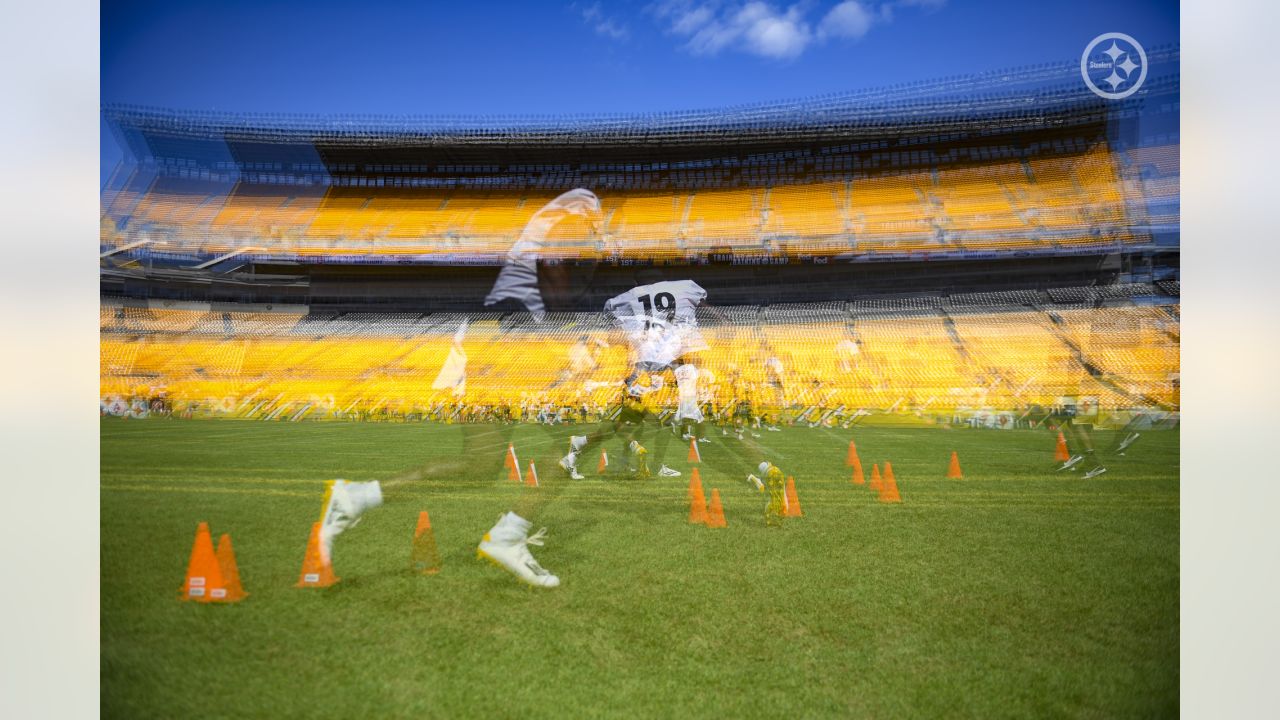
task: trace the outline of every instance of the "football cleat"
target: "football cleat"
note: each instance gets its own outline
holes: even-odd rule
[[[1090,479],[1099,476],[1108,471],[1105,467],[1099,466],[1095,468],[1083,475],[1083,479]]]
[[[477,549],[477,558],[485,559],[511,573],[524,583],[536,587],[553,588],[560,585],[559,578],[545,569],[533,557],[527,546],[532,545],[542,546],[548,530],[543,528],[533,535],[527,535],[531,524],[513,513],[506,513],[482,539]]]
[[[353,483],[342,479],[326,482],[326,489],[321,519],[320,540],[322,557],[326,563],[331,562],[333,542],[336,536],[357,524],[365,510],[381,504],[381,486],[376,482]]]
[[[1058,468],[1059,471],[1073,468],[1076,465],[1084,459],[1082,455],[1075,455],[1070,458]]]
[[[681,472],[673,469],[663,464],[657,474],[662,477],[677,477],[681,476]]]
[[[1121,454],[1129,447],[1140,437],[1140,433],[1132,433],[1120,444],[1118,449]]]
[[[569,475],[572,480],[580,480],[586,478],[577,470],[576,463],[576,452],[572,452],[560,459],[559,464]]]

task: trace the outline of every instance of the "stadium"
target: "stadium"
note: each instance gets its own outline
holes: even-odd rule
[[[513,695],[527,714],[697,716],[1164,715],[1178,712],[1179,49],[1148,47],[1141,91],[1108,101],[1083,86],[1075,60],[773,103],[661,113],[556,117],[252,115],[107,105],[102,115],[125,154],[100,196],[103,712],[128,716],[228,715],[506,715]],[[690,280],[706,292],[695,318],[707,346],[696,354],[700,428],[681,425],[682,390],[671,376],[642,379],[605,303],[639,285]],[[331,586],[295,587],[328,479],[385,482],[416,466],[415,480],[335,544]],[[536,553],[564,586],[536,592],[473,557],[491,518],[536,491],[555,495],[542,518],[555,534]],[[194,530],[200,522],[234,535],[243,603],[177,602]],[[622,417],[637,382],[651,424],[592,445],[579,479],[557,478],[566,442]],[[781,528],[770,522],[775,496],[742,480],[755,469],[745,447],[788,477]],[[503,274],[518,266],[535,273],[536,302],[494,302]],[[692,478],[712,492],[728,527],[691,524]],[[437,553],[430,574],[413,571],[422,510]],[[599,200],[590,213],[543,214],[578,188]],[[649,448],[638,465],[630,438]]]

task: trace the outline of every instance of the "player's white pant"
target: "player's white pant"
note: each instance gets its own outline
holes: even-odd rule
[[[688,420],[698,423],[703,422],[704,418],[699,405],[697,389],[698,369],[692,365],[684,364],[677,368],[674,372],[677,382],[679,403],[675,418],[676,422]]]

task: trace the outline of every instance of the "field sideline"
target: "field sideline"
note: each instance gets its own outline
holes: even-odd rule
[[[1149,432],[1097,480],[1053,471],[1053,433],[919,429],[789,430],[760,437],[783,472],[795,476],[805,516],[776,531],[763,527],[761,500],[725,462],[724,437],[704,445],[703,483],[722,492],[729,528],[715,531],[686,524],[687,446],[673,440],[664,459],[685,477],[644,481],[595,477],[595,458],[583,459],[588,479],[570,485],[534,524],[551,528],[536,557],[564,582],[556,591],[532,591],[473,556],[478,538],[514,500],[519,488],[497,476],[432,478],[377,510],[337,541],[334,568],[343,581],[329,590],[294,589],[310,525],[318,516],[324,478],[381,479],[426,460],[457,456],[462,429],[438,425],[103,419],[101,426],[101,709],[104,717],[801,717],[878,717],[1177,716],[1179,709],[1179,439],[1177,431]],[[248,598],[236,606],[206,606],[177,600],[198,521],[232,534]],[[904,504],[882,506],[868,488],[852,486],[843,459],[852,436],[865,465],[892,460]],[[519,426],[514,439],[522,459],[552,473],[570,429]],[[433,578],[407,572],[413,528],[419,509],[430,510],[445,569]],[[965,480],[943,479],[951,451],[959,451]],[[1111,434],[1099,432],[1098,447],[1109,447]],[[619,442],[606,447],[620,461]]]

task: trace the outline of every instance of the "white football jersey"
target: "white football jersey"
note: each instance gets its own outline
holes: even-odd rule
[[[627,335],[640,361],[667,365],[685,353],[706,349],[706,345],[697,329],[696,308],[706,298],[707,292],[692,280],[659,282],[634,288],[607,301],[604,308]]]

